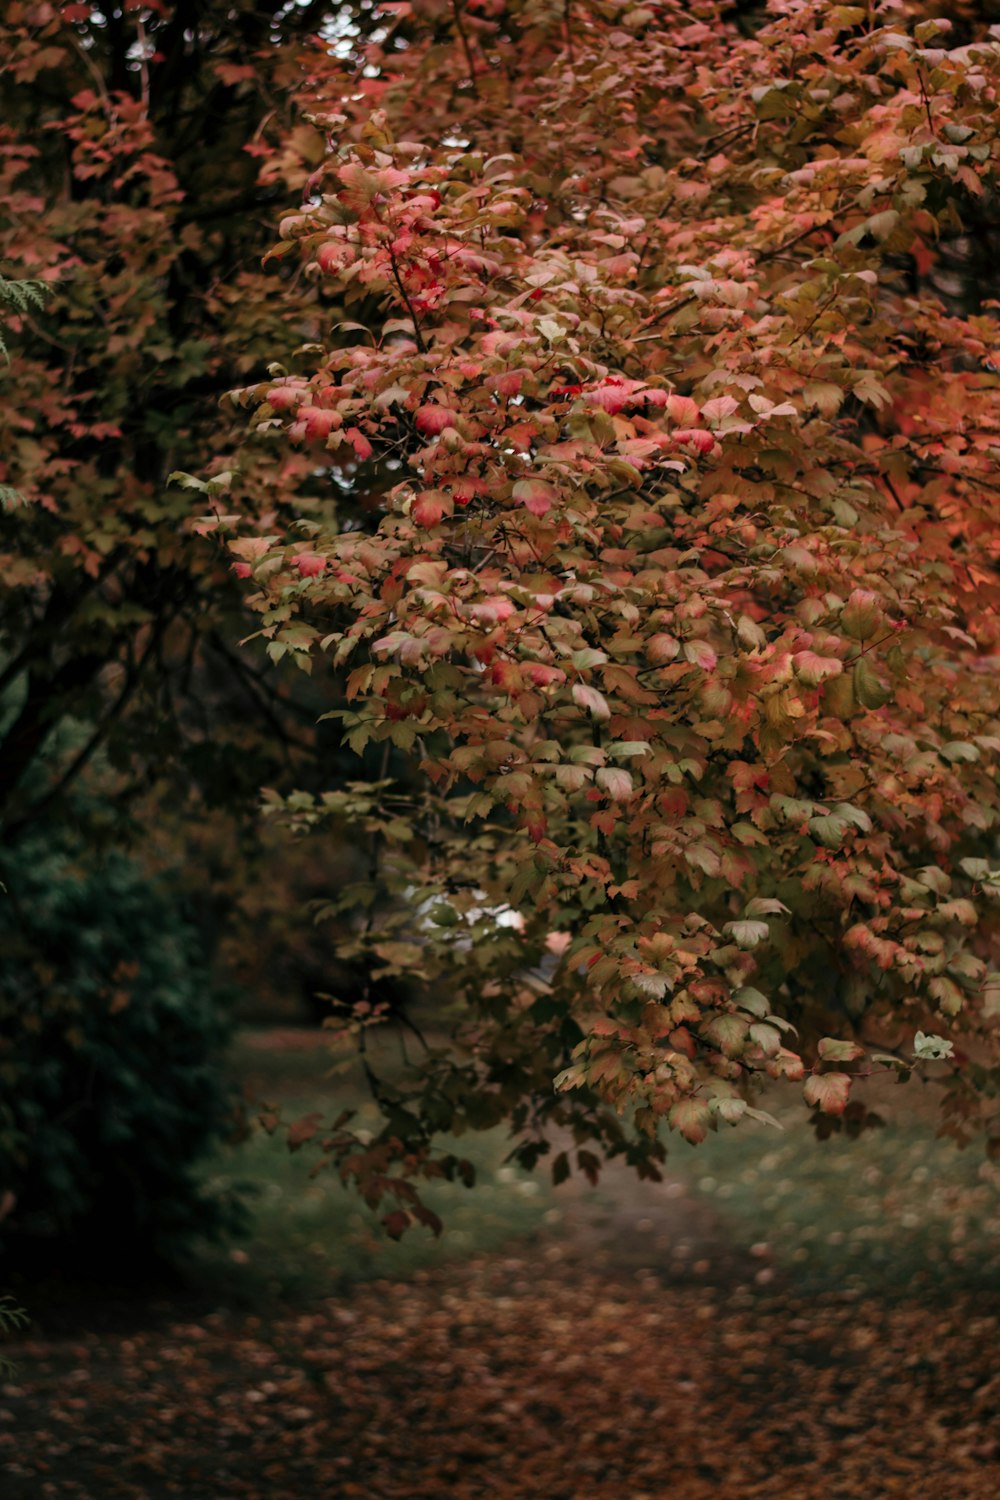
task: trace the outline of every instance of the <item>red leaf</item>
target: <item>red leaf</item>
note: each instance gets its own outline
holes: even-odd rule
[[[411,511],[412,519],[420,526],[428,529],[437,525],[444,516],[452,513],[453,504],[450,498],[441,491],[428,491],[418,496],[414,502]]]
[[[676,429],[672,434],[674,442],[680,445],[694,447],[698,453],[704,454],[711,450],[715,444],[716,438],[712,433],[704,429],[696,428],[689,429]]]
[[[423,405],[418,408],[415,417],[415,424],[418,431],[430,435],[438,435],[449,427],[455,427],[458,421],[457,414],[451,409],[436,405]]]
[[[345,434],[353,449],[356,457],[361,463],[372,457],[373,447],[368,438],[364,436],[357,427],[349,427]]]
[[[302,576],[307,577],[317,576],[323,573],[326,567],[326,560],[322,557],[312,554],[303,553],[295,556],[290,560]]]
[[[286,1138],[289,1148],[294,1151],[315,1137],[319,1129],[322,1118],[322,1114],[318,1112],[313,1112],[301,1118],[289,1126]]]
[[[696,402],[689,397],[672,394],[666,400],[666,410],[669,417],[683,428],[689,428],[696,423],[700,414],[700,410]]]
[[[557,493],[551,485],[536,479],[518,480],[513,487],[513,496],[530,512],[540,517],[548,513],[557,498]]]
[[[395,1241],[399,1241],[412,1222],[410,1215],[406,1210],[396,1209],[384,1216],[381,1221],[389,1237]]]

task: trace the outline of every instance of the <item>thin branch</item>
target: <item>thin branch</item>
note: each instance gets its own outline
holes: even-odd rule
[[[155,632],[138,662],[133,662],[126,671],[124,684],[118,696],[98,724],[91,736],[71,760],[63,772],[42,797],[30,805],[22,814],[11,819],[5,827],[9,835],[36,817],[60,798],[80,775],[105,740],[111,726],[121,714],[134,694],[147,664],[156,650],[159,638],[165,630],[173,617],[167,617],[158,622]]]
[[[452,0],[452,4],[455,26],[461,41],[469,71],[472,93],[474,97],[479,98],[476,76],[475,64],[469,40],[462,20],[460,6],[457,0]]]
[[[401,297],[407,309],[413,323],[415,338],[419,352],[427,354],[427,346],[415,311],[399,272],[397,261],[394,251],[390,247],[389,255],[392,273]]]
[[[23,648],[0,673],[0,694],[23,671],[32,660],[41,658],[43,642],[53,639],[71,619],[79,606],[95,588],[99,587],[115,569],[125,554],[125,547],[118,547],[111,552],[93,577],[87,576],[77,592],[69,596],[65,593],[59,594],[55,591],[50,595],[46,611]]]

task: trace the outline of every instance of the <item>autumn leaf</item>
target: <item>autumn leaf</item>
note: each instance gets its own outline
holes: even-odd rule
[[[849,1041],[825,1037],[820,1039],[817,1045],[818,1057],[825,1062],[833,1062],[844,1063],[854,1061],[864,1056],[864,1049],[856,1043]]]
[[[679,1132],[692,1144],[697,1144],[704,1140],[708,1132],[712,1116],[707,1102],[688,1098],[673,1105],[668,1114],[668,1122],[671,1128]]]
[[[556,492],[550,485],[539,480],[529,479],[515,482],[513,489],[513,497],[535,516],[544,516],[550,511],[556,499]]]
[[[630,773],[622,769],[610,768],[600,768],[596,773],[596,784],[606,791],[612,800],[621,802],[628,801],[633,795],[633,782]]]
[[[862,641],[872,638],[877,632],[882,618],[882,611],[877,597],[870,591],[854,589],[841,613],[841,625],[847,635],[857,640]]]
[[[572,696],[575,702],[589,713],[595,720],[607,720],[610,716],[610,710],[606,699],[599,691],[586,684],[577,683],[572,686]]]
[[[837,1072],[810,1075],[804,1084],[803,1095],[807,1104],[818,1107],[824,1114],[841,1115],[846,1108],[852,1081],[849,1075]]]
[[[930,75],[914,16],[872,33],[853,13],[793,1],[747,34],[723,13],[688,44],[634,7],[534,10],[530,38],[504,32],[505,97],[483,111],[499,21],[490,8],[406,14],[406,45],[366,34],[363,93],[331,62],[320,66],[325,103],[344,123],[280,226],[311,278],[323,245],[322,297],[344,303],[289,375],[284,364],[236,401],[270,451],[322,437],[324,469],[273,506],[282,517],[248,589],[271,657],[315,663],[364,787],[383,741],[393,816],[354,804],[333,837],[376,841],[375,874],[340,911],[347,933],[420,925],[416,970],[429,1015],[446,991],[468,1016],[467,1057],[445,1044],[441,1066],[504,1079],[488,1100],[444,1089],[429,1063],[416,1063],[411,1104],[383,1110],[387,1163],[415,1172],[458,1109],[490,1124],[541,1117],[554,1078],[587,1110],[614,1112],[646,1164],[664,1116],[693,1136],[707,1126],[698,1103],[767,1076],[778,1086],[805,1081],[789,1015],[818,1060],[805,1092],[824,1116],[849,1116],[846,1075],[823,1069],[857,1062],[856,1043],[824,1035],[838,1009],[861,1022],[873,1002],[890,1029],[936,1012],[959,1021],[986,1058],[995,1044],[981,1012],[995,885],[958,862],[987,856],[1000,802],[991,766],[1000,748],[991,662],[1000,648],[991,467],[998,402],[973,268],[979,200],[993,201],[1000,126],[980,103],[1000,82],[1000,56],[941,34]],[[472,891],[523,919],[523,937],[413,918]],[[524,968],[552,932],[568,932],[574,958],[544,982]],[[296,558],[326,559],[322,585],[303,588]],[[602,1136],[597,1114],[573,1120],[588,1154]],[[959,1110],[974,1117],[977,1085],[967,1071]],[[654,171],[634,156],[637,117]],[[836,110],[807,107],[820,83]],[[920,115],[938,143],[914,141]]]
[[[796,673],[803,682],[810,686],[816,686],[832,677],[840,674],[844,666],[838,657],[822,657],[811,651],[801,651],[793,657]]]

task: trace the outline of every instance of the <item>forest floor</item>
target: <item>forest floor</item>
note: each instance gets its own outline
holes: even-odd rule
[[[877,1099],[886,1127],[857,1139],[819,1142],[789,1115],[784,1132],[741,1127],[696,1149],[675,1143],[664,1183],[652,1187],[610,1170],[596,1191],[574,1180],[556,1190],[505,1165],[500,1135],[477,1141],[478,1189],[444,1189],[435,1203],[448,1225],[440,1243],[419,1230],[395,1246],[376,1235],[371,1217],[326,1177],[309,1178],[310,1160],[259,1134],[212,1165],[216,1182],[256,1184],[254,1234],[236,1250],[205,1252],[177,1285],[129,1292],[78,1284],[18,1288],[36,1323],[7,1353],[16,1367],[0,1378],[0,1494],[7,1500],[76,1497],[85,1500],[347,1500],[667,1500],[994,1500],[1000,1492],[1000,1171],[935,1139],[919,1084]],[[254,1093],[282,1105],[290,1118],[323,1102],[322,1063],[313,1032],[245,1034],[235,1062]]]

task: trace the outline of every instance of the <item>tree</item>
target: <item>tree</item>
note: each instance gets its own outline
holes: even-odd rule
[[[304,42],[321,19],[333,24],[352,7],[182,0],[114,6],[15,0],[0,19],[1,267],[55,289],[43,313],[27,303],[11,309],[11,353],[0,410],[0,481],[25,499],[0,519],[0,726],[0,814],[7,839],[59,806],[83,773],[110,764],[116,797],[170,781],[216,802],[255,798],[259,782],[279,777],[312,738],[313,713],[291,697],[288,682],[232,648],[241,633],[241,603],[225,554],[203,545],[189,527],[190,499],[167,476],[212,454],[210,498],[218,506],[227,492],[238,433],[218,399],[234,383],[266,374],[267,362],[307,335],[314,290],[262,258],[273,237],[267,211],[306,178],[323,144],[316,130],[294,119],[289,86],[301,76]],[[306,504],[310,477],[298,458],[243,448],[241,459],[258,506],[273,511],[293,489]]]
[[[753,1114],[757,1081],[783,1078],[801,1089],[822,1130],[865,1123],[856,1078],[944,1058],[947,1126],[962,1140],[990,1117],[999,976],[992,971],[1000,874],[990,864],[998,810],[995,302],[959,310],[945,301],[941,255],[962,259],[963,222],[995,194],[1000,45],[972,30],[959,46],[917,6],[778,3],[751,24],[725,4],[416,2],[378,7],[385,34],[314,80],[313,107],[330,143],[300,209],[283,220],[278,250],[347,302],[351,316],[290,372],[241,390],[254,432],[280,433],[336,465],[367,461],[384,496],[366,525],[328,525],[321,515],[230,540],[272,657],[347,670],[346,703],[332,699],[352,748],[385,747],[382,779],[283,805],[304,826],[339,817],[371,840],[366,880],[330,905],[368,910],[379,888],[396,893],[397,913],[358,925],[377,972],[418,972],[437,998],[425,1053],[398,1077],[372,1077],[385,1128],[366,1144],[342,1120],[325,1143],[344,1175],[401,1201],[386,1221],[396,1234],[420,1208],[412,1178],[466,1169],[434,1151],[437,1134],[509,1120],[527,1163],[548,1151],[553,1126],[570,1132],[583,1171],[596,1171],[595,1145],[655,1174],[662,1121],[691,1140]],[[362,1040],[378,1009],[362,1003],[350,1020]],[[420,768],[416,793],[393,774],[407,762]]]

